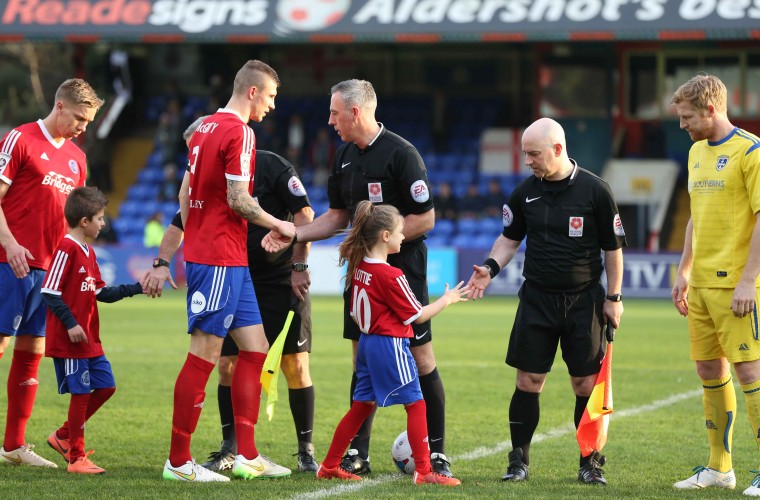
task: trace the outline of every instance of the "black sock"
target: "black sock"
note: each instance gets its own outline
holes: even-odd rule
[[[229,386],[218,385],[218,394],[217,394],[223,440],[232,446],[232,451],[236,451],[236,440],[234,422],[234,416],[231,395],[231,387]]]
[[[445,393],[443,384],[436,367],[429,374],[419,377],[421,389],[427,408],[427,421],[430,452],[445,454]]]
[[[574,418],[575,428],[577,429],[579,425],[588,403],[589,397],[580,396],[576,395],[576,401],[574,414]],[[590,455],[587,457],[580,456],[579,466],[581,467],[587,463],[590,457]]]
[[[523,452],[523,459],[524,463],[529,464],[529,450],[532,437],[538,425],[540,414],[539,397],[540,393],[530,393],[516,388],[510,403],[509,412],[510,430],[513,449],[522,448]]]
[[[297,437],[297,442],[312,443],[314,415],[315,390],[313,386],[299,389],[289,389],[289,400]]]
[[[360,458],[365,459],[369,459],[369,451],[371,432],[373,422],[377,407],[375,404],[371,413],[366,419],[352,440],[349,449],[356,449]],[[352,376],[351,387],[351,404],[353,404],[353,394],[358,380],[355,371]]]

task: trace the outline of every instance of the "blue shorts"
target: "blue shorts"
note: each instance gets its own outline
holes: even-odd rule
[[[16,277],[8,263],[0,263],[0,335],[13,336],[22,335],[45,336],[46,310],[40,290],[47,271],[37,269],[31,269],[28,275],[20,280]]]
[[[417,368],[409,348],[410,340],[406,338],[399,338],[381,335],[372,335],[362,334],[359,340],[356,362],[357,383],[352,400],[365,402],[374,401],[382,407],[398,404],[408,404],[423,399],[420,387]]]
[[[188,285],[187,302],[188,324],[188,334],[196,329],[223,338],[227,336],[228,331],[247,326],[263,324],[248,267],[241,266],[237,267],[212,266],[188,262],[186,272]]]
[[[58,394],[68,393],[73,394],[89,394],[92,390],[99,389],[112,388],[116,386],[111,365],[104,355],[92,358],[53,358],[58,384]]]

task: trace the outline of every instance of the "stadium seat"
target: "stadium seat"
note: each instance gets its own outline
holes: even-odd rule
[[[456,226],[454,222],[450,220],[444,219],[438,219],[435,223],[434,229],[428,234],[431,236],[435,236],[447,238],[453,235],[456,231]]]
[[[471,237],[479,233],[480,229],[481,220],[475,219],[460,219],[457,223],[457,234],[466,236]]]

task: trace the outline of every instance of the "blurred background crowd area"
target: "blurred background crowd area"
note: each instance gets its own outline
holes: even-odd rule
[[[76,75],[87,80],[108,101],[79,143],[88,155],[89,182],[109,194],[109,226],[100,238],[107,242],[146,242],[147,224],[166,226],[177,209],[177,193],[187,161],[182,132],[195,118],[214,112],[228,101],[235,72],[246,60],[259,58],[276,68],[282,81],[274,111],[260,123],[253,123],[258,147],[284,156],[297,168],[318,216],[327,210],[326,178],[340,140],[328,124],[330,86],[344,79],[357,78],[371,80],[378,94],[377,120],[415,145],[425,162],[436,206],[437,224],[428,237],[432,245],[488,247],[500,231],[502,207],[515,185],[528,174],[520,154],[520,130],[540,116],[552,116],[565,127],[570,157],[597,174],[611,158],[670,159],[680,166],[679,184],[672,197],[659,248],[680,251],[684,205],[686,161],[690,142],[668,101],[676,87],[700,71],[719,75],[729,87],[729,115],[735,124],[760,131],[760,49],[753,43],[704,42],[700,44],[552,43],[342,44],[243,45],[197,44],[54,44],[4,43],[0,48],[0,132],[47,115],[59,82]],[[641,210],[620,208],[627,228],[647,224]],[[649,238],[645,231],[629,231],[629,245],[644,249]],[[485,158],[495,152],[505,159],[495,166]],[[502,131],[495,141],[488,132]]]

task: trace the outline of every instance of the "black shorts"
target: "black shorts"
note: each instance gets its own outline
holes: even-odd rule
[[[273,344],[284,326],[288,312],[293,309],[295,313],[287,335],[282,354],[293,354],[301,352],[311,352],[312,329],[311,320],[311,305],[310,294],[305,295],[305,301],[299,301],[289,286],[255,285],[255,290],[265,332],[269,345]],[[231,335],[228,335],[223,342],[221,356],[233,356],[238,354],[239,350]]]
[[[429,304],[429,300],[427,284],[427,248],[423,241],[418,242],[402,247],[402,253],[388,255],[388,263],[399,268],[403,271],[411,288],[419,302],[424,306]],[[359,341],[361,333],[358,326],[350,316],[350,292],[344,292],[344,338]],[[412,323],[414,337],[410,339],[410,346],[413,347],[425,344],[432,340],[431,320],[420,324]]]
[[[520,300],[509,342],[506,363],[525,372],[542,374],[550,372],[559,344],[570,375],[576,377],[590,376],[599,372],[600,364],[606,350],[606,342],[604,331],[603,305],[605,298],[605,291],[601,284],[597,284],[584,291],[576,293],[565,293],[547,292],[525,281],[518,294]]]

